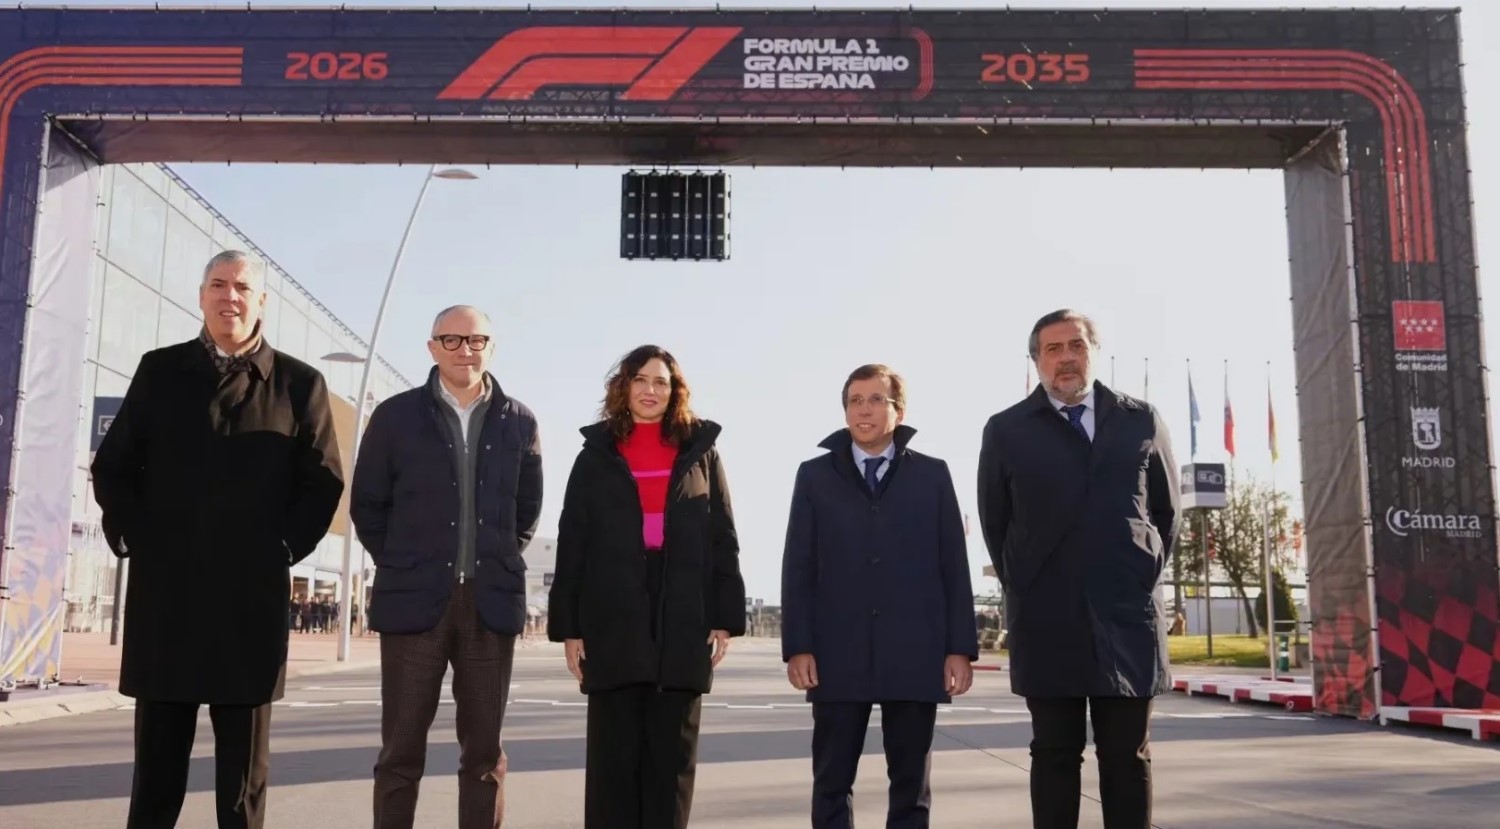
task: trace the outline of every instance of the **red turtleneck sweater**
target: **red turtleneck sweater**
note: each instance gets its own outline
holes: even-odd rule
[[[643,539],[647,549],[658,550],[663,546],[664,514],[671,472],[677,453],[676,447],[662,441],[661,422],[647,423],[636,422],[628,439],[618,442],[618,447],[625,459],[637,484],[643,515]]]

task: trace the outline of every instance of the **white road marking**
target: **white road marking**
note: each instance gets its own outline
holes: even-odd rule
[[[1220,712],[1191,712],[1155,711],[1153,717],[1190,720],[1219,720],[1255,718],[1296,722],[1311,722],[1314,718],[1308,715],[1294,715],[1227,710]],[[740,711],[777,711],[806,710],[812,706],[809,702],[768,703],[735,703],[720,701],[704,701],[703,707]],[[1029,711],[1022,708],[996,708],[968,705],[938,705],[938,712],[992,715],[1029,719]],[[277,705],[289,708],[322,708],[344,706],[382,706],[380,699],[353,699],[340,701],[277,701]],[[509,704],[555,708],[580,708],[588,706],[587,700],[564,700],[512,697]],[[446,695],[439,703],[452,706],[456,701]],[[880,710],[876,705],[872,711],[873,719],[878,722]],[[119,710],[133,710],[135,705],[126,705]]]
[[[342,692],[363,691],[381,691],[381,685],[319,685],[298,688],[293,690],[305,692],[323,692],[338,691]],[[451,682],[446,682],[443,686],[444,691],[451,691]],[[511,683],[509,687],[512,690],[521,687],[519,683]]]

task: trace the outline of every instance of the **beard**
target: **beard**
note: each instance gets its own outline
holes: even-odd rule
[[[1070,394],[1076,394],[1086,389],[1090,384],[1088,376],[1081,372],[1076,372],[1060,378],[1056,374],[1049,385],[1050,389],[1057,393]]]

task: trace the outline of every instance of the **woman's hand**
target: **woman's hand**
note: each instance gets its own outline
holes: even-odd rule
[[[568,669],[579,683],[583,683],[582,663],[585,658],[583,639],[565,639],[564,644],[566,662]]]
[[[712,630],[707,643],[715,646],[714,652],[711,663],[711,667],[716,667],[727,653],[729,647],[730,637],[728,630]]]

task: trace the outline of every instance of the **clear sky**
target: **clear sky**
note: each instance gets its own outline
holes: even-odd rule
[[[1146,361],[1150,363],[1150,398],[1168,417],[1181,461],[1188,456],[1187,363],[1190,356],[1200,412],[1199,460],[1221,461],[1226,359],[1237,428],[1237,474],[1270,475],[1265,392],[1269,373],[1282,445],[1276,483],[1300,495],[1283,183],[1276,172],[1033,170],[837,170],[732,168],[732,259],[726,263],[630,263],[618,259],[619,168],[495,167],[469,182],[435,181],[422,210],[392,300],[379,350],[406,375],[420,381],[431,364],[424,346],[434,312],[452,303],[473,303],[492,314],[500,340],[493,369],[507,393],[529,404],[541,418],[547,487],[540,534],[554,534],[565,481],[581,441],[577,430],[595,417],[606,372],[623,352],[646,341],[665,346],[682,361],[699,413],[721,423],[749,595],[776,603],[785,520],[795,469],[843,419],[837,398],[846,373],[863,362],[886,362],[907,377],[915,448],[950,462],[963,511],[976,515],[974,473],[984,420],[1026,394],[1025,340],[1036,317],[1065,305],[1093,314],[1103,327],[1102,380],[1142,394]],[[354,330],[368,337],[390,262],[425,168],[280,165],[174,165],[179,173]],[[1482,150],[1500,139],[1500,98],[1477,81],[1499,68],[1500,14],[1490,3],[1449,3],[1463,8],[1480,262],[1500,216],[1500,168]],[[988,558],[975,517],[968,548],[977,592],[994,586],[978,574]],[[1196,1],[1191,7],[1280,7],[1281,3]],[[1065,5],[1152,8],[1176,4],[1114,1]],[[876,7],[882,4],[818,2],[818,8]],[[950,0],[945,8],[1004,7]],[[1400,7],[1407,3],[1366,0],[1361,7]],[[635,1],[633,7],[694,5]],[[401,3],[351,2],[347,6],[397,6]],[[1011,8],[1059,5],[1010,2]],[[570,0],[563,7],[606,5]]]

